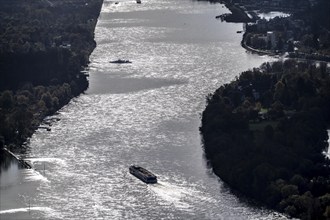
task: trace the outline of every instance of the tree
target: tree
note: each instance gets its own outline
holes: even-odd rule
[[[14,101],[13,95],[12,91],[7,90],[3,92],[0,97],[0,106],[5,109],[9,109],[13,107]]]
[[[49,92],[44,93],[41,97],[41,99],[45,104],[48,109],[51,109],[53,107],[52,98]]]
[[[295,185],[286,185],[281,188],[281,193],[283,198],[287,198],[293,195],[297,195],[299,194],[298,187]]]
[[[281,101],[283,96],[284,96],[285,86],[285,85],[281,80],[279,81],[275,84],[275,90],[273,99],[276,101]]]

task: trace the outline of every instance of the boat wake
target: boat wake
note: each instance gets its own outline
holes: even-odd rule
[[[31,169],[27,169],[25,170],[24,171],[25,175],[23,177],[24,182],[37,181],[48,182],[46,183],[51,182],[48,179],[39,172],[35,170]]]
[[[161,198],[168,203],[173,205],[178,208],[183,209],[189,209],[190,207],[189,203],[187,203],[184,199],[189,193],[183,188],[164,182],[159,182],[156,184],[148,185],[149,188]]]
[[[54,163],[65,166],[66,164],[66,163],[63,159],[57,158],[28,158],[24,160],[31,162],[30,163],[33,165],[41,162],[45,163],[46,162],[50,163]]]
[[[211,199],[203,195],[202,192],[196,191],[193,187],[187,186],[180,186],[176,185],[166,182],[159,181],[157,184],[149,184],[148,187],[161,198],[165,201],[176,207],[180,209],[186,210],[191,209],[191,207],[195,205],[196,202],[204,202]]]
[[[18,208],[14,209],[2,210],[0,211],[0,215],[3,214],[9,214],[21,212],[39,211],[46,212],[54,212],[54,210],[50,208],[46,207],[28,207],[26,208]]]

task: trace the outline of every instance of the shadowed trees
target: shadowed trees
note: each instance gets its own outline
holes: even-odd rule
[[[234,81],[221,87],[214,94],[207,96],[207,107],[203,113],[201,131],[203,138],[205,154],[215,173],[231,186],[239,191],[264,203],[270,207],[302,219],[329,219],[329,209],[330,203],[327,199],[330,192],[330,161],[323,155],[323,151],[327,149],[327,141],[328,137],[326,129],[330,122],[329,117],[329,104],[325,104],[330,98],[329,70],[313,64],[287,60],[288,61],[263,64],[259,69],[255,69],[244,72]]]
[[[94,29],[102,4],[102,0],[91,0],[81,1],[77,0],[67,1],[36,1],[0,0],[1,4],[0,11],[0,70],[1,74],[0,87],[0,135],[3,145],[21,145],[34,131],[46,115],[52,114],[66,104],[75,96],[86,90],[88,86],[87,76],[82,71],[88,64],[90,54],[96,46],[94,39]]]

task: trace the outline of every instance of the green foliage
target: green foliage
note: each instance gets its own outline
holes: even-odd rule
[[[1,145],[14,145],[19,146],[31,135],[46,115],[52,114],[62,106],[68,103],[71,98],[78,95],[88,87],[87,76],[80,72],[88,63],[89,56],[96,45],[94,39],[94,29],[102,4],[102,0],[91,0],[81,1],[77,0],[67,1],[24,1],[13,0],[9,1],[1,1],[0,14],[0,70],[1,74],[0,87],[0,133]]]
[[[87,65],[89,55],[96,46],[94,39],[94,28],[103,2],[99,0],[87,0],[83,2],[77,0],[61,2],[62,1],[50,2],[31,1],[27,2],[13,0],[1,2],[0,13],[0,70],[1,74],[0,91],[6,89],[15,90],[20,88],[24,83],[29,82],[36,85],[50,85],[52,79],[57,79],[59,85],[65,82],[79,81],[76,94],[87,88],[86,83],[86,77],[80,73],[82,67]],[[85,78],[85,82],[81,79]]]
[[[327,147],[327,137],[326,126],[330,124],[329,115],[329,105],[325,103],[330,99],[329,73],[325,74],[321,67],[292,60],[263,64],[260,69],[243,72],[236,81],[221,87],[212,95],[208,96],[206,109],[203,113],[201,131],[203,138],[205,153],[217,175],[227,182],[234,188],[254,198],[262,201],[269,206],[292,216],[304,219],[324,219],[328,214],[328,196],[330,192],[330,163],[322,153]],[[251,110],[258,111],[257,117],[251,117]]]
[[[9,109],[13,106],[14,102],[13,95],[12,91],[7,90],[3,92],[0,97],[0,105],[1,105],[3,109]]]
[[[23,143],[33,132],[37,127],[41,120],[46,116],[52,114],[69,101],[73,96],[71,89],[69,84],[65,83],[62,85],[45,87],[43,86],[30,87],[31,92],[27,90],[17,90],[15,93],[7,90],[0,93],[0,137],[3,145],[15,144],[17,146]]]

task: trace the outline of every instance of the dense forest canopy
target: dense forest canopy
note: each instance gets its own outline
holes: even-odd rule
[[[77,0],[64,1],[60,0],[45,1],[35,0],[0,0],[0,110],[0,147],[6,146],[14,149],[24,143],[46,116],[52,114],[69,102],[71,98],[78,95],[88,87],[87,76],[82,71],[88,64],[90,55],[96,45],[94,38],[94,30],[103,0],[87,0],[83,1]]]
[[[203,114],[201,130],[203,137],[205,153],[213,168],[215,173],[234,188],[245,194],[263,202],[269,206],[295,217],[306,219],[325,219],[330,217],[330,160],[323,155],[328,146],[327,141],[328,137],[326,129],[330,122],[330,80],[329,69],[326,63],[317,64],[287,60],[283,62],[265,63],[259,68],[244,72],[234,81],[221,87],[212,95],[208,96],[207,106]]]
[[[88,0],[83,2],[76,0],[64,2],[59,0],[49,2],[45,1],[0,0],[0,69],[1,75],[0,90],[9,89],[17,89],[22,86],[27,82],[36,85],[48,85],[56,83],[60,84],[71,81],[76,78],[83,66],[87,65],[89,55],[95,46],[94,35],[94,29],[100,9],[101,1],[96,1]]]

